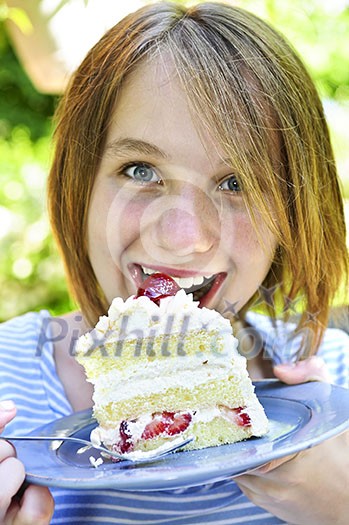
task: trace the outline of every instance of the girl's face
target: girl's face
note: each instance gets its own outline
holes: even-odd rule
[[[97,175],[90,203],[88,223],[88,239],[90,259],[97,278],[109,302],[116,296],[126,297],[135,293],[142,282],[151,272],[163,272],[171,276],[202,305],[224,311],[231,304],[236,312],[247,302],[263,281],[271,265],[277,242],[262,220],[258,220],[258,233],[252,225],[239,183],[239,175],[224,159],[214,138],[194,120],[185,95],[173,69],[159,60],[140,66],[126,81],[119,97],[112,117],[105,149]]]

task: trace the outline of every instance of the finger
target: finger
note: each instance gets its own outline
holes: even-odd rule
[[[281,364],[274,366],[273,370],[276,377],[285,383],[290,385],[314,381],[331,382],[331,378],[325,363],[319,356],[311,356],[310,358],[290,364]]]
[[[1,433],[6,425],[7,424],[15,417],[16,413],[16,407],[12,400],[2,400],[4,401],[0,401],[0,433]]]
[[[233,479],[240,489],[247,497],[250,500],[257,505],[262,506],[263,498],[265,499],[266,494],[266,490],[264,481],[262,478],[258,478],[248,475],[243,475]]]
[[[19,510],[13,522],[13,525],[26,525],[30,524],[37,525],[46,525],[50,523],[54,510],[54,500],[49,490],[45,487],[29,485],[25,491],[21,501]]]
[[[24,465],[17,459],[12,457],[8,457],[0,463],[1,496],[0,501],[0,524],[5,522],[4,518],[11,504],[12,497],[17,493],[23,482],[25,477]]]
[[[13,522],[18,512],[19,508],[19,502],[14,499],[13,499],[7,511],[5,521],[1,521],[1,525],[13,525]]]
[[[15,449],[11,443],[5,440],[1,439],[0,440],[0,463],[5,459],[8,457],[15,457],[16,453]]]
[[[252,471],[251,474],[259,476],[263,476],[274,470],[284,464],[287,463],[295,458],[298,454],[297,453],[295,454],[286,456],[273,460]]]

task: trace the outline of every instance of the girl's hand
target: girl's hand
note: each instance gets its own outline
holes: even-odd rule
[[[283,364],[275,366],[273,370],[276,377],[285,383],[290,384],[297,384],[312,381],[330,382],[331,379],[325,363],[319,356],[313,356],[309,358],[292,364]]]
[[[24,465],[16,458],[16,453],[14,447],[6,441],[0,439],[0,525],[44,525],[49,524],[53,513],[54,505],[53,499],[48,489],[45,487],[30,485],[25,489],[20,499],[15,496],[23,484],[25,477]],[[15,405],[10,401],[2,401],[0,404],[0,433],[4,430],[5,426],[15,417],[16,411]]]
[[[345,432],[310,449],[305,450],[299,453],[272,461],[248,474],[241,475],[234,480],[253,503],[265,509],[282,520],[294,525],[327,525],[331,524],[344,525],[348,524],[349,504],[347,489],[349,485],[349,432]],[[315,380],[328,381],[329,375],[323,362],[317,355],[293,365],[280,365],[274,368],[275,375],[281,380],[289,384],[295,384]]]

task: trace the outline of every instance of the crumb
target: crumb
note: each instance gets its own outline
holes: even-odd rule
[[[98,459],[96,459],[92,456],[90,456],[89,459],[90,463],[96,468],[103,464],[103,460],[100,456]]]

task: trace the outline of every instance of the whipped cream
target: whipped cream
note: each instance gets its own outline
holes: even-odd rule
[[[130,398],[130,384],[132,384],[132,397],[149,395],[166,391],[170,388],[192,388],[211,381],[225,380],[234,375],[237,381],[244,379],[247,373],[245,369],[245,358],[241,356],[221,355],[205,354],[205,364],[202,363],[203,358],[199,356],[186,356],[185,358],[156,360],[146,363],[140,368],[136,360],[124,369],[115,369],[101,373],[90,379],[96,387],[93,398],[95,404],[107,404],[111,402],[117,403]]]
[[[206,308],[199,308],[199,302],[193,301],[193,294],[186,294],[184,290],[179,290],[175,296],[170,296],[161,300],[159,306],[145,296],[138,297],[132,296],[123,301],[120,297],[114,299],[108,311],[108,316],[102,316],[92,331],[80,337],[75,348],[77,354],[87,353],[93,348],[106,343],[111,343],[121,340],[130,340],[161,336],[168,334],[180,334],[188,331],[204,329],[208,331],[214,331],[222,336],[230,336],[229,347],[237,348],[237,340],[232,335],[232,330],[229,320],[222,317],[217,311]]]

